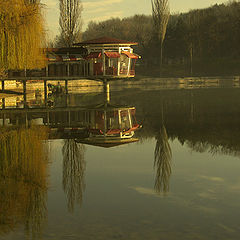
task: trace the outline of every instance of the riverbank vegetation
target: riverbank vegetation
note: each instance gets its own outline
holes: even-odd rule
[[[9,69],[28,69],[39,68],[44,67],[45,63],[45,58],[44,53],[42,49],[45,39],[44,24],[44,19],[42,15],[42,6],[39,1],[31,0],[1,0],[0,3],[0,74]]]
[[[186,13],[172,14],[169,19],[164,42],[163,57],[163,65],[162,74],[166,76],[229,75],[239,75],[240,51],[240,1],[232,1],[225,4],[217,4],[208,8],[192,10]],[[136,15],[131,17],[121,19],[115,18],[100,22],[90,22],[86,30],[83,34],[83,40],[91,39],[103,36],[109,36],[122,39],[126,39],[130,41],[135,41],[139,43],[135,50],[143,58],[138,62],[141,64],[138,73],[155,75],[159,74],[160,49],[159,42],[153,23],[152,16],[140,15]]]

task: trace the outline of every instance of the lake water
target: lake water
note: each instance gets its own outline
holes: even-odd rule
[[[106,95],[100,93],[82,94],[73,91],[66,96],[52,96],[46,107],[41,100],[31,99],[24,110],[20,99],[16,100],[18,108],[12,106],[0,111],[0,124],[7,126],[0,128],[4,137],[0,138],[1,147],[6,146],[7,150],[0,155],[0,240],[38,239],[51,240],[59,239],[66,240],[135,239],[139,240],[178,239],[187,240],[240,239],[239,215],[240,207],[240,88],[171,89],[157,90],[151,89],[147,91],[142,88],[130,88],[120,91],[111,91],[110,101],[106,101]],[[131,109],[132,114],[131,120],[140,125],[134,135],[126,138],[135,140],[128,143],[95,144],[94,140],[85,141],[86,123],[93,124],[97,129],[100,125],[96,117],[102,110],[102,118],[106,118],[105,131],[111,124],[121,109]],[[31,125],[30,130],[19,129],[23,124]],[[128,117],[128,113],[121,115],[123,123]],[[114,113],[103,113],[110,108]]]

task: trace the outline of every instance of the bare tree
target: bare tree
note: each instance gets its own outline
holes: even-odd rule
[[[167,26],[170,14],[169,4],[168,0],[152,0],[152,13],[154,26],[157,36],[157,37],[160,42],[160,72],[162,67],[163,44],[165,37]]]
[[[62,41],[65,46],[70,47],[72,46],[74,42],[79,41],[80,41],[81,36],[82,20],[82,16],[81,18],[83,8],[81,0],[59,0],[60,13],[59,22],[61,32],[60,33],[60,37]]]
[[[65,141],[64,139],[64,144],[62,152],[63,152],[63,187],[65,194],[66,192],[68,203],[68,208],[70,212],[73,212],[75,204],[76,203],[80,204],[81,206],[83,195],[83,193],[85,188],[85,184],[84,180],[85,176],[86,163],[84,158],[85,148],[83,144],[81,144],[77,143],[74,139],[66,139]]]

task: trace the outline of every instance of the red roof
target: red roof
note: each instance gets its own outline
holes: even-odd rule
[[[87,57],[86,55],[86,59],[99,58],[101,57],[101,52],[91,52]]]
[[[73,44],[76,45],[82,45],[99,44],[123,44],[136,45],[139,43],[133,42],[112,38],[106,37],[102,37],[100,38],[84,41],[79,43]]]
[[[105,55],[110,58],[119,58],[120,56],[121,55],[117,52],[105,52]]]
[[[102,53],[100,52],[91,52],[87,57],[86,55],[86,59],[99,58],[101,57]],[[119,58],[120,56],[121,55],[117,52],[106,52],[104,53],[107,57],[112,58]]]

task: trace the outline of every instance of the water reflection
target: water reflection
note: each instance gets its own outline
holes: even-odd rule
[[[170,145],[168,139],[168,137],[166,129],[164,125],[161,125],[160,129],[156,136],[156,144],[154,154],[154,167],[156,170],[155,183],[154,187],[155,187],[156,192],[161,193],[161,192],[166,193],[169,191],[169,182],[171,174],[171,162],[172,154]]]
[[[27,129],[22,127],[13,129],[5,128],[0,128],[0,211],[0,232],[4,234],[14,230],[19,225],[24,224],[25,233],[33,238],[40,233],[46,218],[46,207],[47,185],[47,163],[48,163],[46,150],[43,145],[42,140],[46,139],[48,132],[46,128],[34,128],[34,127]]]
[[[6,127],[1,128],[0,143],[0,229],[1,233],[8,233],[24,223],[26,234],[36,235],[41,231],[46,219],[46,196],[47,182],[46,177],[47,161],[43,146],[42,139],[61,139],[63,144],[61,147],[63,162],[61,187],[67,198],[67,207],[70,212],[74,212],[79,205],[83,205],[83,199],[87,182],[86,175],[86,152],[88,148],[85,144],[101,147],[113,147],[128,143],[135,142],[140,138],[145,148],[145,139],[155,140],[154,158],[146,161],[150,170],[154,165],[154,171],[150,177],[155,176],[155,181],[144,188],[146,194],[161,193],[166,194],[171,190],[170,180],[172,172],[172,149],[176,146],[172,143],[175,139],[179,148],[181,144],[189,149],[200,153],[207,152],[214,154],[226,154],[239,156],[240,149],[239,132],[240,110],[239,91],[235,92],[224,90],[205,92],[178,91],[146,92],[137,93],[133,91],[129,93],[115,94],[111,101],[108,94],[106,102],[101,95],[87,95],[73,94],[57,96],[46,104],[28,103],[26,108],[16,107],[11,109],[7,108],[0,110],[0,124]],[[129,154],[129,162],[121,160],[122,153],[127,148],[118,148],[111,156],[119,157],[120,161],[112,163],[111,169],[120,166],[119,172],[123,171],[129,172],[129,179],[133,179],[134,174],[139,175],[138,171],[130,172],[129,163],[134,165],[134,170],[138,169],[137,163],[138,152],[134,152],[134,155]],[[135,134],[136,130],[140,128],[139,122],[143,123],[143,129]],[[96,149],[96,152],[106,153],[111,151]],[[139,178],[138,180],[142,185],[148,184]],[[120,177],[119,186],[126,180]],[[174,157],[180,162],[186,160],[182,158]],[[222,102],[223,96],[227,99],[228,103]],[[161,205],[156,197],[156,204]],[[139,146],[128,149],[139,149]],[[174,153],[180,149],[174,149]],[[120,165],[124,161],[124,166]]]
[[[86,95],[75,94],[51,95],[47,102],[52,104],[43,105],[45,104],[36,105],[36,101],[29,101],[26,109],[16,108],[6,108],[0,111],[0,124],[7,126],[12,126],[24,124],[30,126],[35,124],[44,125],[50,128],[50,139],[74,139],[74,143],[78,146],[81,144],[88,144],[103,147],[111,147],[133,142],[137,141],[144,136],[156,138],[156,145],[154,155],[154,167],[156,171],[155,184],[155,188],[157,192],[167,192],[169,189],[169,181],[171,173],[171,152],[169,143],[169,139],[173,140],[178,139],[181,144],[186,145],[191,149],[198,152],[209,152],[213,154],[222,154],[239,155],[240,148],[238,139],[239,107],[238,100],[239,90],[206,90],[205,88],[204,92],[198,90],[184,91],[162,91],[160,95],[158,92],[142,92],[138,94],[133,93],[124,95],[112,94],[110,100],[110,92],[105,92],[104,94]],[[144,131],[139,133],[136,139],[135,131],[141,126],[137,123],[136,118],[144,124]],[[136,103],[136,107],[128,106],[129,101]],[[223,96],[228,99],[228,102],[219,101]],[[136,116],[136,108],[138,109]]]
[[[34,128],[31,126],[44,127],[49,131],[48,139],[63,139],[64,143],[62,149],[63,163],[62,186],[67,198],[69,212],[73,212],[76,204],[81,205],[85,187],[85,171],[86,167],[85,156],[85,144],[103,147],[113,147],[138,141],[138,138],[134,138],[135,131],[140,128],[135,116],[136,111],[135,107],[110,103],[110,92],[108,91],[100,96],[92,98],[87,105],[81,95],[68,95],[64,94],[56,95],[50,95],[45,105],[39,99],[26,102],[22,106],[18,101],[16,106],[12,108],[3,108],[0,113],[0,124],[11,129],[25,125],[27,131]],[[26,163],[31,160],[27,157],[31,152],[24,148],[23,152],[26,156]],[[15,136],[21,138],[21,135],[18,131]],[[3,141],[8,148],[9,142]],[[19,143],[24,143],[20,139]],[[82,101],[78,101],[79,97]]]
[[[205,91],[195,90],[182,91],[177,90],[154,92],[146,92],[136,93],[133,91],[129,93],[113,94],[110,100],[110,93],[88,95],[75,94],[51,95],[47,104],[36,105],[37,101],[31,101],[27,103],[28,107],[24,109],[19,107],[2,109],[0,113],[0,125],[13,126],[24,124],[30,126],[35,124],[48,126],[50,130],[49,138],[54,139],[66,139],[65,145],[73,139],[72,144],[77,146],[69,149],[75,149],[82,144],[88,144],[103,147],[112,147],[127,143],[138,141],[138,138],[151,137],[156,139],[153,164],[156,171],[155,184],[155,188],[157,192],[169,192],[169,181],[171,173],[171,157],[170,140],[178,139],[181,144],[188,146],[191,150],[199,152],[209,152],[213,154],[226,154],[238,156],[240,151],[239,140],[239,111],[240,107],[239,100],[239,90],[215,89],[203,90]],[[135,119],[144,124],[144,131],[141,131],[136,137],[135,132],[140,126]],[[129,106],[129,102],[135,103],[134,106]],[[220,100],[224,97],[227,101]],[[71,166],[71,159],[68,164]],[[70,153],[65,155],[70,157]]]
[[[82,201],[83,194],[85,187],[84,174],[85,176],[86,163],[84,158],[85,150],[85,146],[82,144],[77,143],[74,139],[66,139],[65,138],[64,143],[62,150],[63,156],[63,180],[62,178],[63,189],[66,194],[68,202],[68,210],[73,213],[74,209],[75,203],[81,205]]]

